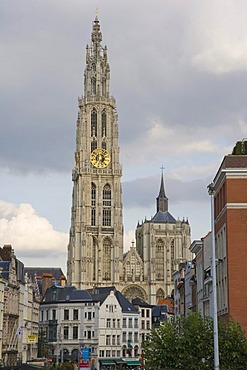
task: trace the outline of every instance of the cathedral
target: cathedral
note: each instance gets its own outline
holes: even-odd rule
[[[156,304],[159,299],[163,299],[172,293],[173,287],[173,272],[177,270],[180,262],[190,259],[190,226],[188,221],[175,219],[168,211],[168,200],[165,191],[163,172],[161,176],[160,190],[156,202],[156,214],[150,219],[138,224],[136,230],[136,243],[132,245],[126,254],[123,250],[123,212],[121,178],[122,174],[122,167],[119,162],[118,117],[115,100],[110,94],[110,69],[107,52],[107,47],[102,47],[102,35],[97,15],[93,23],[90,46],[86,45],[86,65],[84,75],[84,94],[78,101],[78,113],[76,135],[76,145],[74,165],[72,172],[73,188],[71,214],[71,225],[68,249],[67,270],[68,283],[79,289],[87,289],[97,287],[115,286],[127,299],[138,297],[151,304]]]

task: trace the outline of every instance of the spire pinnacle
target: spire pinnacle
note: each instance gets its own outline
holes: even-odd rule
[[[161,169],[161,181],[159,194],[157,198],[156,197],[157,211],[161,211],[163,212],[168,211],[168,199],[165,194],[164,180],[163,175],[164,166],[162,165],[160,169]]]

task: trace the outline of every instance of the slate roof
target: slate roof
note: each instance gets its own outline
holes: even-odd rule
[[[34,277],[37,276],[41,276],[44,274],[52,274],[55,279],[55,280],[59,281],[61,278],[61,276],[65,276],[61,268],[47,267],[25,267],[24,270],[25,273],[29,273],[28,274],[33,281],[34,279]]]
[[[109,287],[98,287],[94,288],[94,292],[97,292],[95,293],[91,293],[93,300],[101,301],[100,302],[101,305],[109,295],[111,291],[114,291],[114,293],[121,307],[122,311],[123,312],[127,312],[129,313],[134,312],[138,312],[138,309],[130,302],[118,291],[117,292],[116,288],[113,286]]]
[[[59,286],[53,285],[55,286],[50,287],[47,289],[45,294],[41,303],[47,303],[56,301],[57,302],[73,302],[88,301],[92,301],[92,297],[88,291],[86,290],[78,290],[73,286]],[[54,295],[54,290],[56,291],[56,294]],[[54,300],[54,296],[57,298],[55,299]]]
[[[155,305],[152,309],[152,316],[154,316],[158,317],[165,313],[170,313],[170,309],[169,309],[168,305]]]
[[[134,313],[138,312],[138,310],[132,303],[128,301],[128,299],[123,296],[119,291],[115,291],[117,292],[115,294],[122,309],[122,312]]]
[[[132,299],[132,304],[136,306],[148,308],[154,307],[153,306],[139,298],[139,297]]]
[[[170,211],[161,212],[163,211],[158,211],[155,215],[151,220],[151,222],[160,223],[176,223],[176,221],[174,217],[168,212]]]

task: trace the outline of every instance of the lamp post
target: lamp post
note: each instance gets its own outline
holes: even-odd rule
[[[212,183],[208,185],[208,192],[211,198],[211,234],[212,238],[211,245],[211,263],[212,285],[212,289],[213,297],[212,302],[213,314],[214,348],[214,370],[219,370],[219,359],[218,336],[218,326],[217,303],[217,299],[216,276],[216,269],[215,246],[215,239],[214,216],[214,194],[215,192],[214,183]]]

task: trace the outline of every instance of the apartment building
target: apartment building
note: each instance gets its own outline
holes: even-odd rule
[[[1,334],[0,347],[0,362],[6,366],[13,366],[21,362],[26,362],[32,358],[37,357],[38,347],[39,300],[40,296],[34,283],[29,281],[28,276],[24,274],[24,264],[16,258],[14,251],[11,245],[4,245],[0,250],[0,330]]]
[[[218,315],[227,318],[231,318],[237,321],[246,332],[247,330],[246,310],[247,304],[247,296],[245,293],[247,289],[247,283],[245,275],[247,256],[247,157],[247,140],[241,142],[237,142],[231,155],[226,155],[223,160],[219,168],[213,181],[214,191],[214,209],[215,243],[216,265],[217,288]]]

